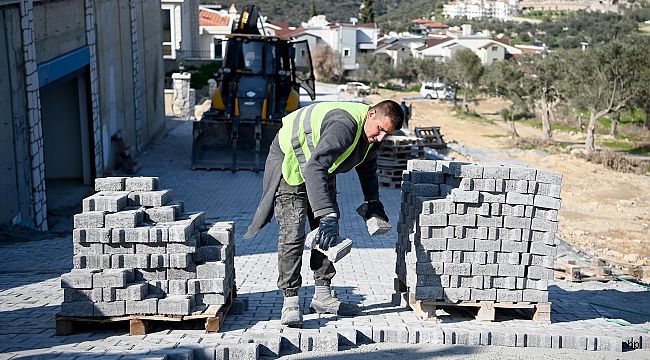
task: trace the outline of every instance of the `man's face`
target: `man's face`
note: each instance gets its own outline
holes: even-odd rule
[[[370,143],[381,142],[386,136],[392,134],[397,130],[393,126],[391,121],[389,117],[380,114],[374,109],[372,109],[368,112],[366,121],[364,125],[364,132]]]

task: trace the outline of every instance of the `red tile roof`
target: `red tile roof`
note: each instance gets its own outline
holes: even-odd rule
[[[229,22],[229,17],[225,16],[222,16],[215,12],[207,10],[201,9],[199,11],[199,26],[228,26]]]

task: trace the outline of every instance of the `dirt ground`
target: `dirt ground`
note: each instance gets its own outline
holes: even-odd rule
[[[559,214],[559,235],[571,245],[595,255],[622,262],[650,265],[650,180],[650,176],[621,173],[567,154],[550,154],[545,156],[535,151],[519,151],[495,156],[514,157],[534,167],[555,171],[563,174],[562,195],[562,208]],[[455,116],[450,103],[427,100],[406,100],[413,108],[409,128],[434,125],[441,126],[441,132],[447,142],[455,141],[471,148],[508,149],[509,125],[499,120],[498,113],[507,104],[497,98],[480,101],[475,112],[496,121],[492,123],[461,119]],[[521,137],[542,137],[541,129],[518,123],[517,130]],[[553,136],[556,141],[583,141],[585,135],[555,131]],[[370,96],[373,104],[382,99],[391,98],[397,101],[410,94],[382,91],[377,95]]]

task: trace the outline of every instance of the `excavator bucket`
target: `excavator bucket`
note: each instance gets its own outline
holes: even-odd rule
[[[221,170],[249,170],[258,171],[263,170],[265,161],[271,144],[282,123],[267,123],[248,121],[237,121],[212,119],[208,116],[198,122],[194,122],[193,133],[192,162],[192,169]]]

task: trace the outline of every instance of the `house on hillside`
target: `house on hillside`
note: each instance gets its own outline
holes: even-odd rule
[[[488,34],[473,34],[470,25],[464,25],[462,33],[448,32],[448,37],[431,39],[427,39],[426,43],[415,51],[415,57],[419,58],[432,57],[439,61],[445,61],[451,58],[454,53],[462,49],[468,49],[475,53],[481,59],[482,65],[490,65],[496,61],[517,57],[522,54],[522,50],[508,44],[505,40],[493,39]]]
[[[160,0],[160,4],[162,12],[162,39],[163,55],[165,59],[190,58],[200,57],[199,42],[199,0]]]
[[[160,41],[161,29],[160,2],[156,0],[120,1],[117,7],[114,0],[62,0],[56,1],[6,0],[0,2],[0,116],[0,192],[3,201],[0,207],[0,225],[9,223],[40,230],[49,230],[52,209],[72,206],[71,199],[81,199],[92,187],[95,178],[111,174],[124,159],[129,159],[121,148],[128,145],[130,155],[135,156],[155,139],[164,135],[162,45]]]
[[[226,36],[231,33],[232,25],[236,21],[237,13],[233,5],[228,11],[215,9],[204,6],[199,6],[199,31],[200,55],[202,59],[222,59],[226,48]]]
[[[438,33],[443,32],[449,28],[449,25],[432,20],[426,19],[412,19],[411,22],[410,32],[417,35],[437,34]]]
[[[389,36],[381,39],[378,42],[377,49],[373,52],[377,56],[382,56],[386,57],[386,61],[396,67],[403,63],[407,59],[413,57],[413,52],[425,44],[425,39],[418,37],[407,37]]]
[[[303,23],[301,27],[285,32],[280,32],[287,36],[297,40],[304,39],[308,41],[311,49],[320,44],[326,44],[331,47],[333,51],[339,54],[339,60],[344,72],[359,69],[358,58],[360,54],[372,52],[376,50],[379,37],[380,29],[374,24],[329,23],[326,19],[324,15],[318,15],[310,19],[307,23]]]

